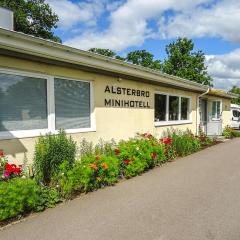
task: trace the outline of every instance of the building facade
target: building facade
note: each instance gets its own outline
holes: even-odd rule
[[[190,130],[196,135],[200,126],[208,135],[219,135],[224,127],[230,123],[230,101],[233,96],[223,91],[215,90],[199,84],[151,70],[95,54],[75,49],[55,43],[11,31],[0,29],[0,148],[8,154],[10,161],[20,163],[25,160],[32,161],[34,150],[34,146],[38,136],[48,133],[57,133],[60,128],[64,129],[79,143],[83,138],[96,144],[101,139],[108,141],[112,139],[118,140],[133,137],[138,133],[149,132],[159,137],[168,129]]]

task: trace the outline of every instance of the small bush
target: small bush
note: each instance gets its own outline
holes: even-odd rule
[[[165,150],[164,145],[160,143],[157,139],[152,136],[148,135],[144,135],[137,138],[131,139],[127,141],[121,141],[118,146],[117,151],[117,155],[120,160],[121,166],[121,171],[124,176],[128,178],[135,176],[140,174],[146,170],[164,162],[166,158],[165,159],[164,150]]]
[[[97,155],[98,156],[91,155],[93,156],[88,156],[82,157],[80,166],[81,174],[81,183],[84,191],[90,191],[104,186],[113,185],[117,182],[119,174],[119,161],[115,156]]]
[[[80,192],[82,189],[82,176],[81,171],[82,173],[81,167],[81,163],[80,161],[76,161],[73,166],[74,167],[69,167],[69,165],[67,161],[64,161],[60,166],[58,175],[55,177],[54,182],[55,180],[55,185],[58,186],[58,189],[61,196],[65,198],[69,198],[76,192]]]
[[[233,133],[233,137],[240,137],[240,131],[238,131],[234,130]]]
[[[59,189],[61,196],[66,197],[64,198],[69,198],[77,192],[86,192],[94,190],[100,188],[104,186],[113,185],[117,182],[119,174],[119,161],[116,157],[112,156],[100,155],[84,155],[80,161],[76,161],[73,167],[69,168],[65,161],[60,168],[59,174],[56,178],[57,185],[59,185]]]
[[[45,187],[47,186],[41,186],[39,190],[39,199],[34,209],[34,210],[38,212],[38,211],[42,211],[48,208],[52,208],[56,206],[56,204],[62,201],[58,192],[55,188]]]
[[[192,131],[186,130],[188,131],[172,131],[167,133],[170,138],[171,136],[172,140],[172,146],[174,150],[178,156],[185,156],[197,151],[201,148],[201,143],[199,138],[194,136],[191,132]]]
[[[7,181],[4,181],[0,182],[0,221],[13,217],[15,217],[23,213],[27,213],[35,209],[37,206],[40,200],[40,190],[35,181],[30,179],[14,178]]]
[[[34,163],[35,177],[37,181],[42,183],[45,185],[49,185],[52,179],[59,171],[59,167],[64,160],[68,161],[69,166],[73,166],[75,160],[76,152],[76,143],[70,138],[72,137],[67,137],[65,132],[62,129],[58,135],[52,135],[50,134],[45,136],[41,136],[36,144],[35,149]]]
[[[234,129],[229,126],[226,126],[223,131],[223,135],[225,138],[230,139],[234,137]]]
[[[114,154],[114,148],[116,145],[115,140],[114,142],[113,138],[111,142],[106,142],[101,139],[100,140],[99,142],[95,147],[92,142],[89,142],[85,140],[87,139],[83,139],[80,143],[80,150],[81,156],[85,156],[100,155],[104,155],[113,156]]]

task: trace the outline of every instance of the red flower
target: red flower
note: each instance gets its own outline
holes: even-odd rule
[[[114,149],[115,155],[119,155],[120,153],[120,149],[116,148],[115,151]]]
[[[100,160],[101,158],[98,154],[95,158],[96,160]]]
[[[153,135],[148,133],[144,133],[142,136],[145,138],[151,139],[152,137],[153,139]]]
[[[156,152],[152,152],[154,153],[151,153],[151,156],[154,160],[157,156],[157,153]]]
[[[15,164],[8,164],[8,163],[3,166],[3,167],[5,170],[3,175],[4,177],[8,177],[12,175],[12,174],[16,175],[20,175],[22,171],[21,167],[17,167]]]
[[[123,163],[126,165],[127,165],[133,162],[132,160],[126,159],[122,161],[124,162]]]
[[[170,138],[164,138],[166,139],[162,138],[161,137],[160,142],[164,143],[162,144],[168,145],[172,144],[173,140],[173,139],[169,137]]]
[[[4,157],[5,155],[3,150],[1,148],[0,150],[0,158]]]
[[[205,137],[207,136],[202,136],[200,137],[202,142],[205,142],[207,138]]]

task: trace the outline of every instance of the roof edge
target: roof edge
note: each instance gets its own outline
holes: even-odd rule
[[[137,65],[131,64],[117,59],[111,58],[98,54],[78,49],[57,43],[50,40],[39,38],[19,32],[17,32],[0,28],[0,48],[7,50],[28,54],[54,60],[76,64],[96,69],[103,70],[111,72],[124,74],[135,77],[140,78],[151,81],[160,82],[177,87],[182,87],[188,89],[202,92],[207,90],[208,86],[197,83],[189,80],[174,76],[163,73],[162,72]]]

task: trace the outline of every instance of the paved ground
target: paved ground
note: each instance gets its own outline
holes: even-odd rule
[[[9,240],[107,240],[203,240],[240,240],[240,139],[235,139],[208,149],[153,170],[143,175],[121,183],[115,186],[82,196],[72,201],[34,216],[21,223],[11,226],[0,232],[0,239]]]

